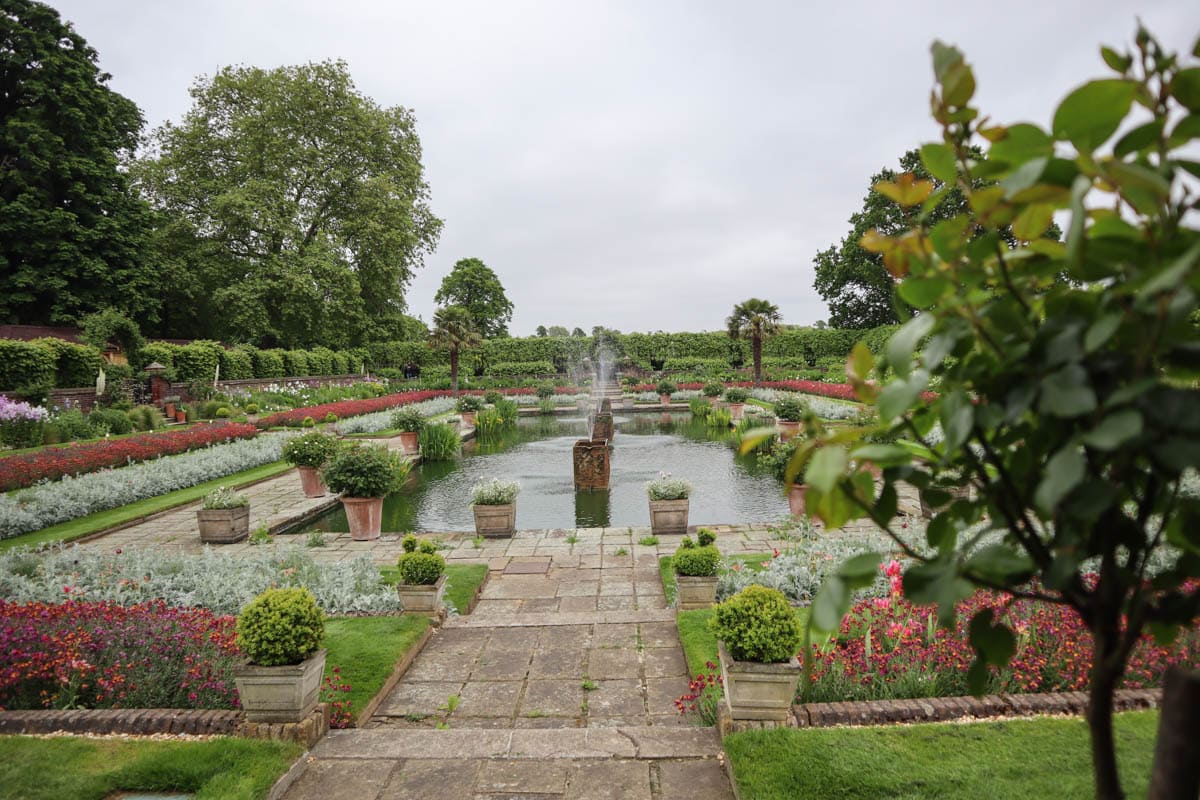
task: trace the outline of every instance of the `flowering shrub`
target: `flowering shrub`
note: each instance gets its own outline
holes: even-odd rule
[[[330,673],[324,676],[320,694],[320,702],[328,704],[329,709],[330,727],[336,729],[349,728],[353,720],[352,709],[352,700],[344,696],[349,694],[352,690],[352,686],[341,679],[341,666],[331,666]]]
[[[230,441],[253,438],[258,432],[254,426],[243,424],[211,424],[196,426],[185,430],[135,435],[122,439],[49,448],[34,452],[0,457],[0,491],[25,488],[46,480],[53,480],[70,475],[79,475],[171,455],[175,455]]]
[[[249,497],[238,493],[231,489],[222,486],[203,497],[202,508],[206,510],[225,510],[249,506]]]
[[[21,548],[0,554],[0,596],[14,602],[55,602],[65,597],[130,605],[160,599],[172,606],[202,607],[219,614],[235,615],[253,598],[269,587],[303,587],[312,592],[321,608],[328,614],[388,612],[400,609],[396,591],[384,584],[381,573],[366,554],[341,562],[317,562],[300,546],[274,552],[246,554],[233,559],[208,550],[196,555],[161,552],[144,547],[109,553],[73,546],[61,546],[34,553]]]
[[[1019,693],[1084,690],[1088,687],[1093,638],[1075,610],[1061,605],[1018,599],[982,590],[957,606],[956,626],[952,631],[937,627],[935,606],[915,606],[901,596],[901,565],[894,561],[881,567],[890,585],[888,596],[857,602],[830,643],[814,649],[813,685],[807,697],[812,702],[968,695],[967,673],[975,657],[969,642],[968,623],[978,610],[992,609],[997,621],[1007,622],[1017,634],[1016,651],[1006,668],[991,668],[987,691]],[[1121,685],[1126,689],[1160,686],[1166,667],[1177,663],[1191,667],[1200,662],[1200,632],[1185,629],[1171,645],[1157,645],[1149,634],[1143,635],[1134,650]],[[1189,587],[1191,592],[1200,591],[1200,584]]]
[[[647,495],[651,501],[673,500],[688,499],[693,488],[691,483],[684,479],[671,477],[669,473],[660,473],[660,478],[647,482],[646,487]]]
[[[674,702],[680,715],[689,715],[694,717],[697,725],[710,726],[717,726],[719,705],[723,690],[723,677],[719,672],[719,665],[710,661],[706,663],[706,672],[700,673],[690,679],[688,691]]]
[[[88,707],[195,708],[237,708],[237,696],[230,674],[239,657],[234,643],[234,619],[199,609],[173,609],[158,600],[125,607],[113,603],[70,600],[60,604],[33,603],[21,604],[0,600],[0,704],[4,709]]]
[[[269,415],[261,418],[256,423],[258,427],[263,429],[280,426],[293,426],[302,424],[306,418],[323,418],[329,414],[335,414],[338,419],[387,410],[410,403],[415,403],[450,394],[445,391],[422,390],[361,399],[346,400],[318,405],[302,407]]]
[[[494,478],[488,481],[479,483],[472,487],[472,505],[505,505],[514,503],[521,487],[517,481],[505,481],[498,478]]]
[[[0,539],[38,530],[54,524],[191,486],[279,460],[285,436],[271,435],[228,442],[196,451],[112,470],[103,470],[40,485],[10,495],[0,495]]]
[[[42,426],[48,415],[47,409],[24,402],[11,400],[4,395],[0,395],[0,445],[18,448],[34,446],[41,443]]]

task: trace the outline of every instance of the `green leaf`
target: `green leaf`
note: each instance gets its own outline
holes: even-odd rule
[[[814,597],[812,605],[811,624],[816,630],[829,633],[839,630],[841,622],[851,605],[852,595],[844,580],[836,574],[826,578]]]
[[[1160,271],[1139,290],[1137,297],[1139,304],[1153,299],[1159,293],[1176,289],[1200,259],[1200,241],[1197,241],[1171,264]]]
[[[954,286],[949,280],[938,276],[919,278],[909,277],[898,285],[898,292],[904,300],[915,307],[924,309],[933,305],[948,291]]]
[[[1107,342],[1118,329],[1122,318],[1120,314],[1114,313],[1098,318],[1088,329],[1084,338],[1084,346],[1087,353],[1093,353]]]
[[[874,364],[874,357],[870,350],[861,340],[852,349],[847,365],[849,374],[860,380],[866,380]]]
[[[1034,499],[1037,506],[1045,516],[1052,516],[1056,508],[1069,492],[1081,483],[1085,475],[1086,461],[1084,456],[1077,446],[1070,444],[1060,450],[1048,461],[1041,481],[1036,489]]]
[[[1115,71],[1122,75],[1126,73],[1132,64],[1132,58],[1127,55],[1123,55],[1119,54],[1114,50],[1106,46],[1101,46],[1101,55],[1106,64]]]
[[[1043,413],[1064,418],[1072,418],[1092,411],[1098,406],[1094,391],[1087,382],[1087,372],[1081,367],[1073,363],[1043,378],[1040,383],[1039,410]]]
[[[920,154],[922,162],[929,173],[944,183],[953,183],[957,176],[957,169],[955,153],[951,146],[944,144],[926,144],[921,147]]]
[[[1106,141],[1118,128],[1129,111],[1138,86],[1135,82],[1121,79],[1103,79],[1089,82],[1071,92],[1061,103],[1055,113],[1052,126],[1055,138],[1069,141],[1082,152],[1090,153]]]
[[[976,84],[971,68],[964,62],[960,61],[959,63],[951,65],[946,71],[941,80],[943,101],[951,107],[961,107],[969,103],[975,92]]]
[[[1104,451],[1113,451],[1129,440],[1139,435],[1143,428],[1143,421],[1141,413],[1133,409],[1127,409],[1108,416],[1094,429],[1082,437],[1081,441],[1087,446]]]
[[[1105,401],[1105,407],[1110,408],[1125,404],[1135,399],[1156,386],[1158,381],[1154,378],[1144,378],[1120,388],[1113,392]]]
[[[940,624],[947,625],[954,619],[955,604],[969,596],[974,590],[973,584],[959,576],[957,565],[950,558],[939,558],[934,561],[916,564],[908,568],[903,577],[904,594],[916,604],[937,604]]]
[[[886,444],[869,444],[852,450],[851,457],[857,461],[869,461],[881,467],[895,466],[911,462],[911,456],[907,450],[896,445]]]
[[[1004,137],[992,145],[989,151],[989,158],[1014,164],[1045,156],[1049,157],[1053,155],[1053,139],[1038,127],[1028,123],[1021,123],[1007,128]]]
[[[940,406],[940,418],[944,433],[944,439],[947,451],[957,450],[969,437],[974,421],[974,407],[963,391],[956,391],[943,396]]]
[[[869,586],[873,583],[882,560],[882,554],[874,552],[869,552],[856,555],[841,564],[837,570],[837,574],[845,580],[847,586],[853,590]]]
[[[1182,118],[1172,131],[1168,138],[1168,147],[1177,148],[1195,139],[1200,138],[1200,114],[1194,113]]]
[[[957,542],[957,528],[951,515],[944,512],[936,515],[932,518],[926,528],[926,540],[928,545],[938,550],[952,550]]]
[[[876,401],[876,407],[882,422],[887,423],[891,421],[911,407],[928,385],[929,374],[925,371],[917,369],[906,380],[895,380],[886,385],[880,393]]]
[[[1082,264],[1085,228],[1087,217],[1083,202],[1083,198],[1091,188],[1093,179],[1081,174],[1074,179],[1071,186],[1071,195],[1070,204],[1071,218],[1066,239],[1068,264],[1077,271]]]
[[[1053,218],[1054,206],[1047,204],[1033,204],[1027,206],[1019,213],[1012,226],[1013,233],[1021,240],[1028,241],[1038,238],[1046,232]]]
[[[844,447],[833,445],[827,445],[817,449],[810,461],[805,474],[805,483],[827,493],[833,490],[837,482],[846,472],[848,465],[848,456]]]
[[[911,319],[892,335],[887,344],[886,349],[888,364],[900,377],[907,377],[911,369],[912,355],[918,344],[932,329],[936,321],[933,315],[921,314]]]
[[[1155,119],[1128,132],[1118,140],[1114,147],[1114,155],[1120,158],[1157,142],[1162,133],[1164,121],[1160,119]]]
[[[1016,639],[1012,632],[1006,625],[993,623],[994,611],[989,607],[978,612],[972,619],[969,625],[969,640],[977,656],[968,673],[968,679],[972,693],[979,694],[986,688],[987,665],[1004,666],[1011,660],[1016,648]]]
[[[1026,554],[1019,552],[1004,544],[993,544],[982,548],[971,555],[966,564],[967,571],[991,582],[1007,584],[1023,582],[1031,576],[1035,569],[1033,562]]]
[[[1194,67],[1178,71],[1170,86],[1172,96],[1191,112],[1200,112],[1200,67]]]

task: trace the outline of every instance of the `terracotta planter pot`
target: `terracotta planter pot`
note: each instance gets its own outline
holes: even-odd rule
[[[446,575],[441,575],[435,584],[397,584],[397,589],[402,608],[405,612],[436,613],[443,608],[443,598],[446,582]]]
[[[680,610],[690,610],[710,607],[715,605],[718,580],[717,576],[705,577],[684,576],[676,574],[676,582],[678,606]]]
[[[174,403],[167,403],[165,406],[165,415],[169,420],[175,417],[176,412]]]
[[[301,722],[316,707],[323,678],[326,650],[322,648],[300,664],[279,666],[262,666],[246,664],[234,670],[234,676],[239,695],[239,700],[249,722]]]
[[[745,403],[729,403],[727,407],[730,411],[731,417],[731,421],[736,423],[741,420],[744,414]]]
[[[328,490],[323,481],[319,470],[315,468],[301,466],[297,467],[303,492],[306,498],[315,498],[322,497],[329,494]]]
[[[402,447],[402,451],[406,454],[415,454],[419,452],[419,434],[414,431],[402,431],[399,436]]]
[[[467,427],[474,427],[476,412],[461,412],[460,416],[462,421],[462,424]]]
[[[225,509],[198,509],[197,520],[202,543],[217,544],[229,544],[238,542],[248,537],[249,515],[249,506]]]
[[[734,720],[787,720],[800,675],[801,666],[796,657],[785,663],[766,663],[735,661],[730,657],[723,641],[718,641],[719,656],[724,682],[725,701],[731,716]]]
[[[511,537],[515,531],[515,503],[503,505],[481,505],[477,504],[473,506],[476,534],[487,538],[502,538]]]
[[[176,410],[175,414],[175,418],[176,422],[183,423],[187,422],[187,418],[186,411],[180,410]]]
[[[806,515],[806,484],[787,484],[787,494],[790,514],[795,517],[802,517]]]
[[[687,533],[688,526],[689,500],[685,498],[680,500],[669,500],[649,501],[651,527],[653,535],[683,535]]]
[[[660,401],[663,406],[670,405],[671,399],[671,395],[667,394],[660,394]]]
[[[718,408],[720,405],[720,396],[714,397],[708,397],[707,399],[710,404],[711,408]]]
[[[383,498],[356,498],[344,496],[340,498],[347,516],[349,529],[352,539],[358,541],[369,541],[378,539],[381,534]]]
[[[780,433],[780,437],[782,441],[790,440],[800,433],[801,425],[800,421],[787,421],[779,419],[776,423]]]

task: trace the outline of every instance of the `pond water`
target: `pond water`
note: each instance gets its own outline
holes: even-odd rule
[[[690,414],[616,414],[609,491],[574,491],[571,447],[588,433],[584,417],[527,417],[493,438],[463,444],[463,457],[454,462],[432,462],[415,468],[406,488],[384,500],[383,531],[424,531],[467,532],[475,530],[469,494],[475,484],[496,477],[520,482],[516,521],[518,529],[649,526],[648,504],[644,485],[664,471],[693,483],[689,523],[694,525],[777,521],[787,515],[788,507],[779,482],[757,465],[754,455],[738,455],[730,433],[710,431],[703,420],[694,420]],[[339,507],[306,526],[301,532],[318,530],[344,532],[348,529],[344,512]]]

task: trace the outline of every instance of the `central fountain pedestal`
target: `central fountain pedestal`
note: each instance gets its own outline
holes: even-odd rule
[[[574,485],[576,490],[608,489],[610,477],[610,450],[607,438],[593,438],[589,440],[578,440],[573,447]],[[611,413],[609,418],[611,426]]]

